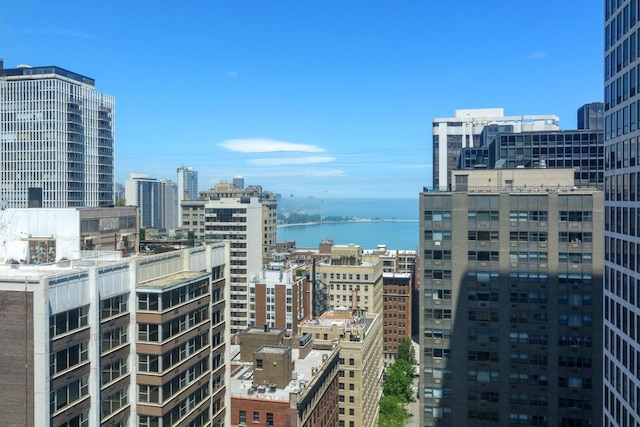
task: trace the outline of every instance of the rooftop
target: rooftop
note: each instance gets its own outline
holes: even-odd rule
[[[21,76],[28,78],[46,78],[52,75],[58,76],[91,86],[95,86],[95,80],[91,78],[72,72],[56,66],[41,66],[33,67],[22,65],[15,68],[4,68],[0,67],[0,77],[14,78],[19,81]]]
[[[209,275],[205,273],[199,272],[182,271],[182,272],[177,273],[166,276],[160,278],[139,283],[137,287],[152,288],[163,288],[169,286],[173,286],[192,281],[198,278],[208,277]]]
[[[314,371],[321,368],[333,351],[325,350],[313,350],[303,359],[299,358],[299,349],[294,348],[284,347],[285,350],[291,350],[292,356],[295,366],[290,383],[284,388],[279,388],[272,384],[253,384],[253,363],[243,362],[236,359],[232,363],[236,363],[237,368],[232,372],[230,388],[232,398],[247,398],[290,402],[290,393],[297,393],[302,392],[307,387],[314,377]],[[276,347],[268,347],[272,349],[276,349]]]

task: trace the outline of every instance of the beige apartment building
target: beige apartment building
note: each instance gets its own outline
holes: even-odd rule
[[[348,244],[350,245],[332,245],[330,251],[330,258],[321,261],[316,264],[316,281],[325,287],[329,296],[329,305],[334,310],[347,307],[355,311],[359,310],[369,313],[383,314],[383,263],[377,255],[369,255],[365,256],[361,245]]]
[[[353,427],[376,426],[378,422],[379,401],[382,393],[381,384],[383,369],[381,314],[366,314],[345,308],[341,308],[325,313],[317,319],[303,322],[300,326],[300,334],[309,333],[318,347],[330,349],[335,346],[339,347],[339,384],[338,409],[340,426]]]

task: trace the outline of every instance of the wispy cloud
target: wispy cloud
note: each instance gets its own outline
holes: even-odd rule
[[[291,157],[269,158],[250,159],[248,162],[259,166],[270,166],[293,165],[302,165],[324,163],[328,163],[334,161],[336,157],[320,156],[307,156],[303,157]]]
[[[347,176],[347,174],[342,170],[337,169],[334,169],[330,170],[324,170],[316,171],[307,175],[307,176],[318,177],[330,177],[343,176]]]
[[[234,152],[251,153],[282,152],[324,152],[324,149],[315,145],[293,143],[268,139],[256,138],[250,138],[248,139],[234,139],[224,141],[218,145],[220,146]]]
[[[548,53],[547,52],[537,51],[535,52],[533,52],[525,56],[526,59],[534,60],[538,60],[546,58],[548,55]]]
[[[226,74],[231,77],[233,78],[237,78],[238,77],[238,73],[235,71],[227,71]]]
[[[91,39],[95,38],[95,34],[81,32],[68,29],[41,29],[37,30],[27,30],[26,33],[32,35],[56,36],[71,37],[78,38]]]

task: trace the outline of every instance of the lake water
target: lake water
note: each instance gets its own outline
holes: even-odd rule
[[[333,240],[335,244],[347,244],[352,243],[361,245],[366,249],[374,249],[380,244],[384,244],[390,249],[417,250],[419,233],[418,220],[418,196],[414,199],[292,199],[284,199],[279,202],[279,211],[296,211],[309,214],[319,214],[323,216],[349,216],[364,219],[380,219],[383,221],[352,222],[340,223],[323,223],[311,225],[303,225],[279,227],[278,232],[278,241],[295,240],[297,247],[310,247],[317,248],[320,242],[327,239]]]

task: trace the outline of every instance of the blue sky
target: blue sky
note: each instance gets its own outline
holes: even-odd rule
[[[284,195],[335,197],[413,197],[431,182],[431,119],[452,116],[454,109],[504,107],[506,115],[558,114],[562,129],[576,128],[576,109],[584,103],[603,100],[603,1],[591,0],[541,0],[534,2],[498,0],[398,0],[394,1],[358,0],[197,1],[165,2],[119,1],[79,3],[23,0],[3,2],[0,12],[0,55],[8,68],[21,64],[58,66],[95,78],[97,90],[116,96],[116,181],[123,182],[132,172],[176,180],[176,167],[187,164],[199,171],[200,190],[242,174],[247,184],[257,184]]]

